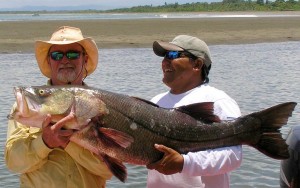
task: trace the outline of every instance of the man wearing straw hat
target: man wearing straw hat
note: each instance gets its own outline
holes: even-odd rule
[[[55,124],[51,124],[51,116],[49,116],[44,120],[42,129],[25,126],[9,119],[5,156],[7,167],[12,171],[20,174],[20,187],[84,187],[105,187],[106,180],[111,178],[112,174],[108,169],[104,162],[87,150],[77,145],[69,140],[74,131],[70,130],[65,130]],[[83,80],[96,69],[98,62],[98,49],[96,44],[92,38],[84,38],[80,29],[72,27],[63,26],[53,33],[50,41],[37,41],[35,47],[35,53],[38,65],[42,74],[49,78],[48,85],[64,85],[68,84],[77,85],[85,85]]]

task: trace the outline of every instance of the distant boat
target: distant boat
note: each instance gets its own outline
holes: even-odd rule
[[[32,14],[32,16],[41,16],[37,13],[33,13],[35,14]]]

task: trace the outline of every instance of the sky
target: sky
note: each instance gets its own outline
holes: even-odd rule
[[[52,10],[60,10],[62,7],[70,9],[74,8],[75,9],[98,9],[100,10],[111,9],[129,7],[141,5],[151,5],[156,6],[165,4],[165,2],[169,4],[173,4],[177,2],[178,4],[182,4],[196,2],[217,2],[222,0],[202,0],[198,1],[192,0],[0,0],[0,10],[28,10],[32,9],[35,10],[39,9],[42,10],[46,10],[49,8]],[[47,7],[47,9],[44,8]]]

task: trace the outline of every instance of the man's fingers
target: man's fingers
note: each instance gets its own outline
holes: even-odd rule
[[[68,130],[61,130],[59,131],[59,135],[65,137],[70,137],[74,132],[74,130],[70,129],[66,129]]]
[[[161,160],[158,161],[147,165],[146,167],[151,170],[156,169],[160,166],[161,162]]]
[[[56,122],[53,126],[52,124],[52,129],[55,131],[59,130],[64,126],[64,122],[60,121]]]
[[[155,144],[154,147],[159,151],[164,153],[164,157],[160,160],[153,163],[147,165],[147,168],[152,170],[153,169],[158,169],[165,165],[164,159],[165,161],[165,156],[170,153],[171,148],[169,148],[163,145]]]
[[[71,121],[74,120],[75,117],[73,113],[72,113],[67,116],[63,118],[54,124],[52,127],[53,130],[58,130],[62,128],[66,123]]]

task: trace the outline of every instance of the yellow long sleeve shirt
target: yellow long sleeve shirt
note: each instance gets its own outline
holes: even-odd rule
[[[12,171],[20,174],[20,187],[25,188],[30,187],[30,188],[34,187],[55,188],[59,187],[70,188],[86,188],[105,187],[106,180],[111,178],[112,175],[105,163],[89,151],[74,143],[70,142],[64,150],[59,148],[50,149],[43,142],[40,128],[28,127],[13,120],[9,120],[6,146],[5,153],[5,160],[8,169]]]

